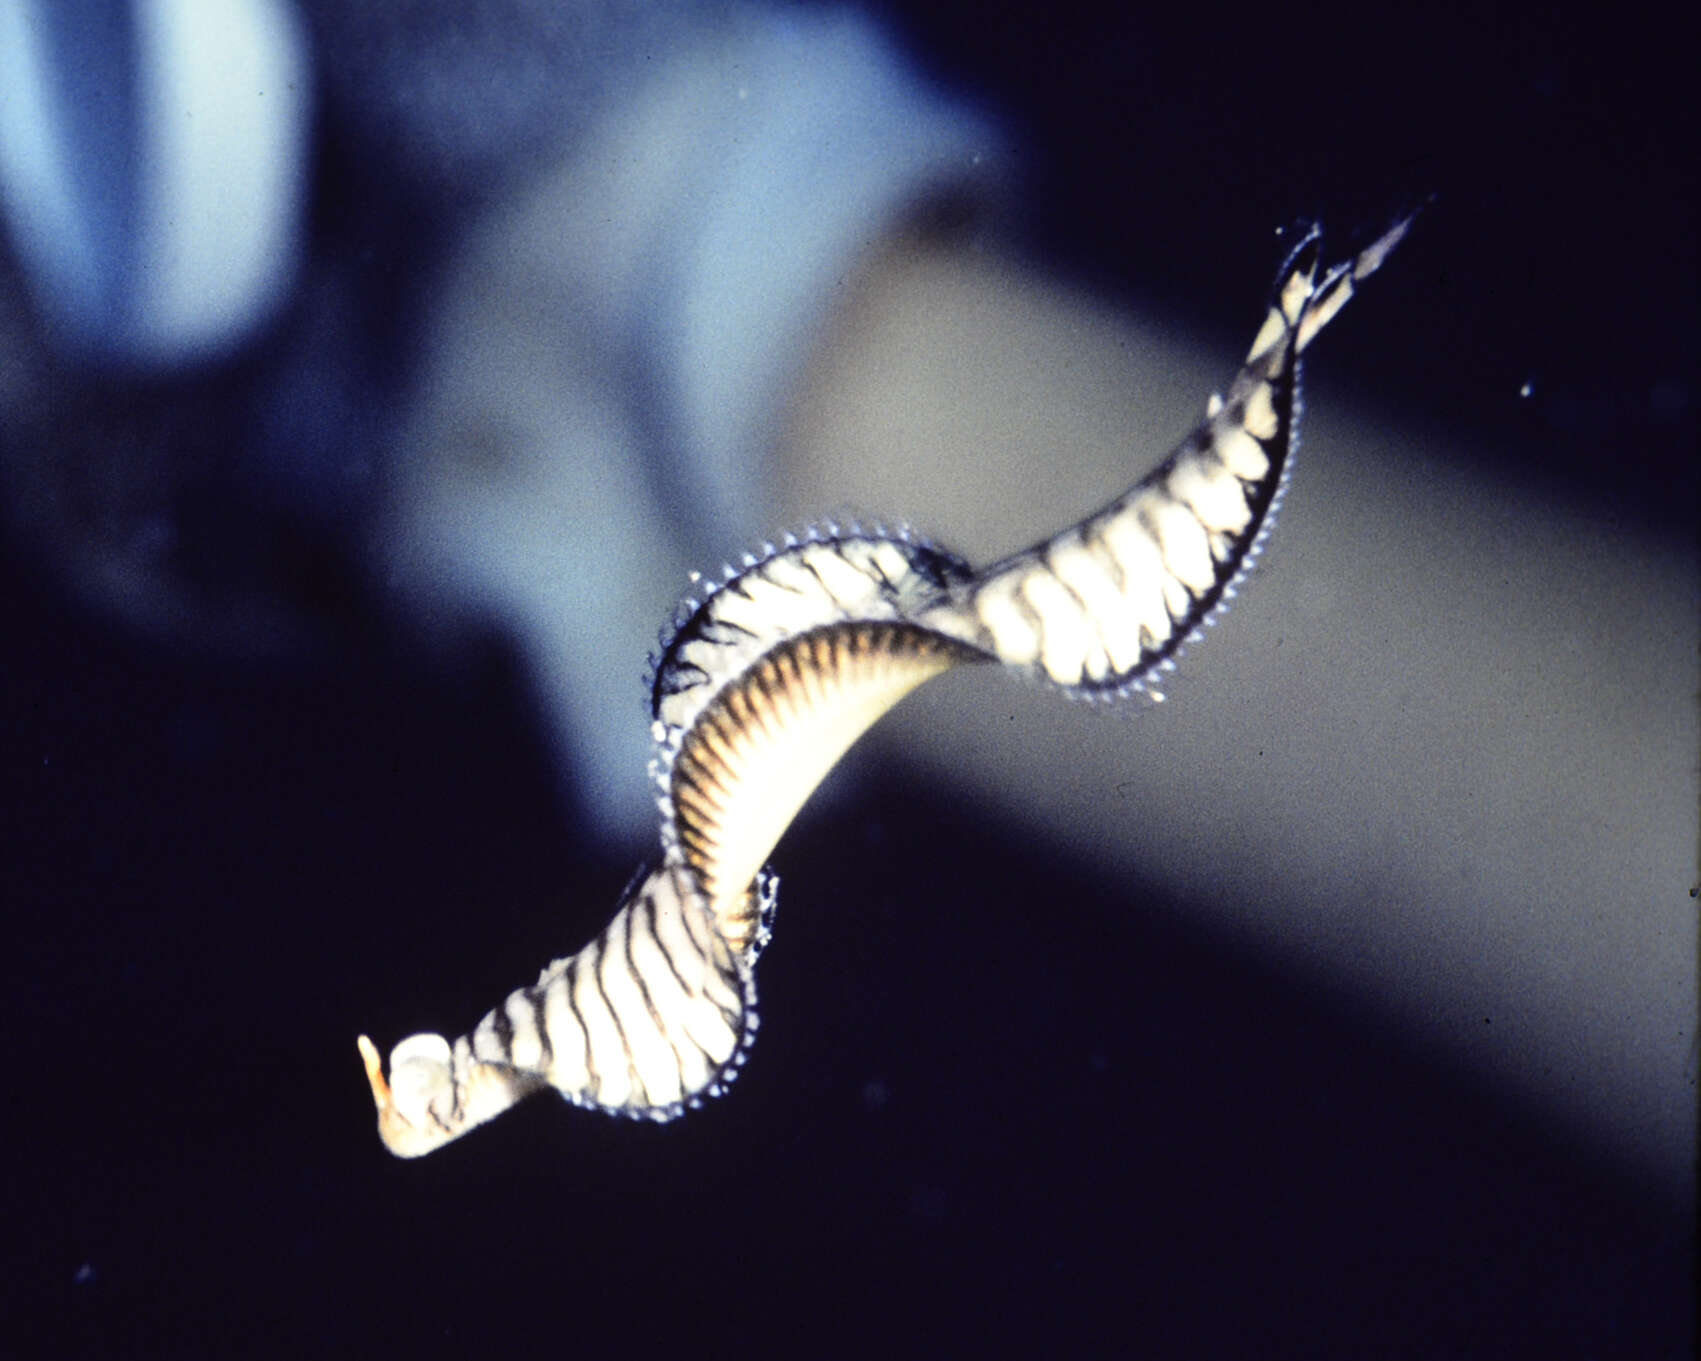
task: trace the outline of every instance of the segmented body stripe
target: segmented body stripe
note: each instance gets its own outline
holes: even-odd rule
[[[1300,354],[1405,234],[1409,218],[1352,259],[1318,276],[1318,233],[1305,234],[1278,278],[1264,321],[1225,398],[1211,397],[1203,422],[1156,468],[1101,510],[982,571],[904,531],[826,526],[766,547],[681,608],[648,682],[662,838],[662,861],[630,884],[611,923],[578,954],[550,965],[532,988],[517,990],[453,1045],[439,1035],[412,1035],[393,1049],[388,1080],[370,1040],[359,1041],[387,1146],[403,1157],[430,1151],[548,1084],[576,1103],[663,1120],[717,1092],[738,1072],[756,1027],[753,966],[770,933],[775,881],[761,866],[804,800],[852,741],[914,687],[959,663],[997,661],[1080,695],[1116,695],[1144,687],[1220,609],[1255,558],[1281,498],[1295,432]]]
[[[554,1017],[558,1024],[571,1026],[566,1035],[577,1039],[576,1049],[579,1055],[579,1071],[573,1075],[559,1070],[552,1073],[551,1082],[560,1090],[582,1103],[589,1103],[601,1086],[592,1041],[592,1021],[581,1001],[586,987],[582,975],[597,961],[593,944],[571,959],[546,990],[546,994],[554,1006],[545,1008],[546,1018]],[[558,1043],[558,1050],[570,1047]]]

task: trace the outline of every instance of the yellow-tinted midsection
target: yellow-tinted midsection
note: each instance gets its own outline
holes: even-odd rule
[[[822,779],[855,740],[915,687],[976,653],[938,635],[899,622],[831,625],[796,638],[767,654],[715,699],[685,736],[673,764],[669,784],[679,842],[730,938],[739,936],[749,914],[747,890],[783,832]]]

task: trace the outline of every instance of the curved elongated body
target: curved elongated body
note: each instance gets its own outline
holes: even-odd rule
[[[546,1086],[585,1106],[665,1120],[720,1090],[743,1062],[755,1024],[754,963],[770,932],[775,882],[762,866],[798,810],[845,749],[913,688],[959,664],[1000,663],[1089,698],[1142,691],[1229,598],[1255,557],[1282,493],[1297,410],[1299,355],[1406,233],[1408,218],[1352,259],[1319,275],[1317,231],[1308,232],[1278,277],[1266,318],[1225,397],[1212,396],[1203,421],[1158,466],[1099,512],[978,573],[955,555],[896,530],[825,526],[767,547],[681,609],[654,665],[650,686],[661,837],[659,861],[633,881],[605,932],[577,954],[552,964],[533,987],[517,990],[462,1039],[413,1035],[394,1049],[388,1079],[372,1042],[359,1039],[385,1143],[399,1157],[426,1153]]]

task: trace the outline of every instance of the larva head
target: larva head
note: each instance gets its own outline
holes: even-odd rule
[[[429,1153],[499,1114],[543,1085],[538,1075],[520,1073],[504,1065],[481,1062],[473,1058],[464,1039],[453,1047],[439,1034],[416,1034],[405,1039],[392,1049],[387,1082],[377,1049],[365,1035],[357,1040],[377,1111],[379,1134],[392,1155],[409,1159]]]
[[[443,1035],[420,1033],[402,1040],[391,1052],[388,1081],[378,1051],[365,1034],[357,1040],[377,1111],[379,1134],[389,1151],[398,1157],[411,1158],[427,1154],[460,1133],[454,1114],[456,1104],[451,1047]]]

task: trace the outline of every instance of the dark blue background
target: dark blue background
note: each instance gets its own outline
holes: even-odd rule
[[[466,1023],[546,960],[599,928],[631,865],[575,840],[508,650],[494,638],[465,669],[446,675],[367,596],[345,546],[348,508],[262,481],[205,491],[231,542],[209,532],[202,564],[299,621],[296,646],[247,654],[137,634],[74,602],[21,543],[8,544],[0,589],[0,898],[6,905],[0,1025],[11,1057],[0,1237],[8,1329],[28,1355],[309,1355],[373,1348],[455,1354],[699,1351],[710,1355],[983,1354],[1654,1357],[1690,1355],[1693,1230],[1686,1209],[1342,999],[1311,994],[1185,923],[1186,905],[1033,852],[1016,829],[873,768],[781,845],[781,933],[761,969],[764,1033],[730,1098],[668,1128],[609,1121],[542,1099],[420,1165],[392,1162],[375,1139],[352,1037]],[[1227,329],[1241,326],[1273,263],[1245,249],[1270,226],[1306,215],[1370,229],[1430,191],[1439,198],[1353,325],[1390,405],[1479,438],[1578,497],[1608,500],[1630,523],[1669,532],[1694,513],[1694,223],[1689,46],[1622,11],[1598,22],[1534,5],[1463,14],[1334,8],[1229,19],[1184,6],[1154,12],[891,6],[934,70],[991,100],[1027,139],[1035,249],[1111,294]],[[325,125],[317,264],[366,258],[365,304],[400,294],[431,265],[429,230],[373,258],[385,168],[346,165]],[[408,355],[391,322],[356,314],[351,405],[381,408]],[[1126,922],[1127,946],[1107,954],[1072,933],[1075,912]],[[214,406],[251,377],[237,371],[197,390]],[[1340,344],[1329,362],[1355,377],[1355,348]]]

